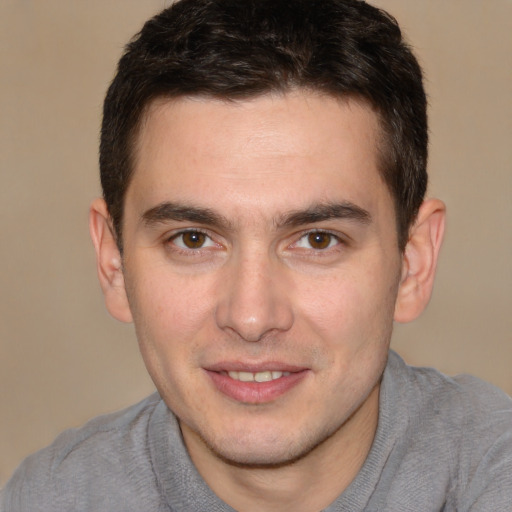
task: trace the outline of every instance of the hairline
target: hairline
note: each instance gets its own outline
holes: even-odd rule
[[[399,213],[398,197],[385,177],[392,167],[393,153],[392,135],[387,127],[388,122],[379,108],[368,98],[361,94],[354,92],[337,93],[333,91],[307,85],[292,85],[255,92],[248,91],[246,94],[226,95],[203,92],[192,93],[168,92],[162,92],[148,97],[134,120],[135,121],[129,130],[126,142],[127,152],[127,178],[117,220],[112,217],[114,233],[119,250],[123,254],[123,229],[125,214],[126,200],[138,162],[137,157],[143,129],[150,116],[151,110],[160,103],[166,103],[186,99],[202,99],[223,102],[227,104],[239,103],[269,96],[282,97],[296,91],[306,92],[334,99],[341,102],[354,101],[367,108],[376,115],[377,131],[375,139],[376,161],[378,175],[389,192],[393,205],[398,244],[402,253],[405,247]],[[392,173],[397,172],[391,169]],[[411,219],[411,224],[415,219]]]

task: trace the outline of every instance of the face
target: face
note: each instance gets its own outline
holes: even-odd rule
[[[179,418],[186,444],[204,445],[219,458],[243,464],[282,464],[313,452],[326,439],[341,438],[348,420],[367,408],[375,394],[386,361],[402,259],[398,249],[393,201],[378,172],[378,127],[376,115],[363,104],[302,92],[228,103],[210,99],[182,99],[156,102],[150,109],[139,138],[134,176],[125,200],[123,273],[127,296],[145,363],[163,399]],[[371,415],[378,414],[373,398]]]

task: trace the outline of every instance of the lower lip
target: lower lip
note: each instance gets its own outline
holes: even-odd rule
[[[290,374],[268,382],[243,382],[231,378],[226,374],[207,370],[207,374],[209,375],[217,389],[225,395],[239,402],[250,404],[261,404],[270,402],[278,398],[291,390],[301,382],[306,376],[308,372],[307,370],[290,373]]]

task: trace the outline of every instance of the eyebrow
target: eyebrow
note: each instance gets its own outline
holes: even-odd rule
[[[301,210],[289,213],[279,218],[277,224],[278,227],[294,227],[307,224],[316,223],[332,219],[343,219],[352,220],[365,225],[370,224],[372,220],[371,214],[366,210],[348,201],[344,201],[340,203],[331,203],[333,202],[315,204],[305,210]]]
[[[228,219],[208,208],[184,205],[171,202],[163,202],[143,213],[142,220],[146,226],[150,227],[154,225],[171,221],[177,221],[198,223],[223,228],[229,228],[232,224]]]
[[[292,211],[279,216],[274,223],[277,228],[288,227],[293,227],[320,222],[333,219],[345,219],[355,221],[365,225],[371,223],[372,219],[368,211],[350,202],[344,201],[340,203],[317,203],[303,210]],[[197,223],[225,229],[233,229],[233,223],[229,220],[211,209],[169,202],[163,202],[144,212],[141,217],[147,227],[171,221]]]

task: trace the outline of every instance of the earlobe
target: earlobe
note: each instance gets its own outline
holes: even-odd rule
[[[90,233],[96,253],[98,275],[100,283],[105,299],[106,306],[110,314],[115,318],[123,322],[131,322],[132,318],[126,293],[121,256],[111,224],[110,216],[104,200],[98,197],[91,205],[89,213],[89,223]]]
[[[442,201],[435,199],[429,199],[422,204],[415,222],[411,229],[409,239],[403,255],[402,272],[395,308],[394,320],[403,323],[412,321],[420,315],[427,305],[431,296],[438,257],[443,239],[446,207]]]

